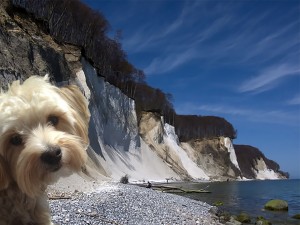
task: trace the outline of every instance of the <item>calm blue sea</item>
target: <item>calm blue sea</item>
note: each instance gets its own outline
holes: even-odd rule
[[[202,193],[184,194],[184,196],[197,200],[205,201],[210,204],[220,201],[224,203],[224,204],[221,208],[235,215],[241,212],[246,212],[254,218],[257,216],[263,216],[272,222],[273,225],[300,225],[300,221],[290,218],[296,214],[300,214],[300,179],[291,179],[289,180],[279,180],[257,181],[237,181],[223,182],[201,183],[186,183],[176,184],[176,186],[180,186],[191,189],[197,189],[206,188],[213,193],[208,194]],[[263,210],[265,203],[272,199],[282,199],[288,202],[289,206],[289,212],[272,212]]]

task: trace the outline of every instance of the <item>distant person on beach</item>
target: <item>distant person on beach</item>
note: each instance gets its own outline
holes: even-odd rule
[[[148,180],[148,183],[146,187],[147,188],[151,188],[152,186],[152,185]]]

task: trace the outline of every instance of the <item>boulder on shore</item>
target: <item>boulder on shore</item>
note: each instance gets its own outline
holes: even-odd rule
[[[264,218],[265,217],[260,216],[256,218],[256,220],[255,225],[271,225],[273,224]]]
[[[286,201],[279,199],[274,199],[269,201],[265,204],[264,208],[268,210],[277,211],[288,211],[288,203]]]
[[[294,219],[299,219],[300,221],[300,214],[297,214],[291,217]]]
[[[247,213],[243,212],[241,213],[238,215],[237,215],[235,219],[240,222],[243,223],[249,223],[251,222],[251,218],[250,217]]]

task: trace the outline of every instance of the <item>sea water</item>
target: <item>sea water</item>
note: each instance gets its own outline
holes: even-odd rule
[[[211,193],[196,193],[180,194],[193,199],[203,201],[213,205],[221,201],[223,204],[220,208],[231,213],[232,215],[236,215],[242,212],[246,212],[253,218],[252,221],[254,224],[256,216],[262,216],[269,220],[274,225],[300,225],[300,220],[292,219],[291,217],[296,214],[300,214],[300,179],[292,179],[288,180],[275,180],[253,181],[237,181],[221,182],[199,183],[187,183],[175,184],[178,186],[189,189],[205,189],[211,191]],[[288,212],[278,212],[263,210],[264,206],[268,201],[274,199],[281,199],[287,201],[289,208]]]

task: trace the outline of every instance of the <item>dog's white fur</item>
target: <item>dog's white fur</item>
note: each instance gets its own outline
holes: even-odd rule
[[[72,85],[60,88],[51,85],[47,76],[43,77],[32,76],[21,84],[17,81],[13,82],[6,92],[1,91],[0,96],[0,225],[25,225],[29,224],[42,225],[52,224],[47,199],[45,192],[47,185],[54,182],[60,177],[68,175],[73,171],[78,172],[84,168],[87,157],[86,149],[88,145],[88,124],[90,116],[87,101],[77,87]]]

